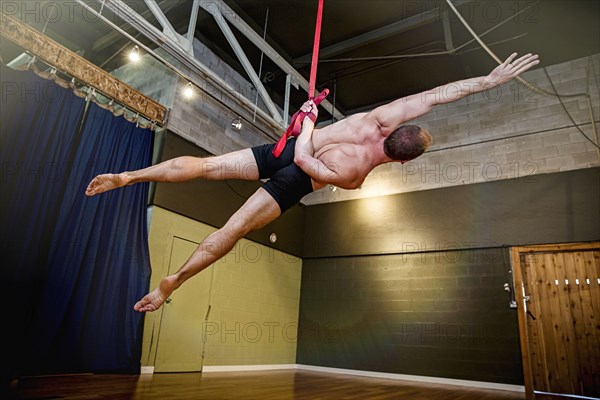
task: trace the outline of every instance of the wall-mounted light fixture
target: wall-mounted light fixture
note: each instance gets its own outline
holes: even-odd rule
[[[233,120],[232,119],[231,126],[236,130],[240,130],[242,127],[242,122],[241,117],[238,116],[238,117]]]
[[[183,91],[183,94],[185,98],[190,99],[194,96],[194,90],[193,86],[191,82],[188,82],[188,83]]]
[[[129,57],[130,61],[134,62],[138,62],[140,60],[139,47],[136,45],[131,51],[129,54]]]

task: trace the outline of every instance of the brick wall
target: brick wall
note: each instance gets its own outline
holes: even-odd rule
[[[507,249],[481,249],[475,250],[381,256],[350,257],[304,260],[302,274],[299,335],[297,362],[303,364],[371,371],[517,384],[523,384],[516,310],[509,308],[510,294],[504,291],[503,284],[511,281]]]
[[[600,162],[598,150],[582,136],[570,120],[555,97],[548,97],[535,93],[513,80],[499,88],[470,96],[454,103],[438,106],[431,112],[411,122],[426,129],[432,134],[434,141],[429,151],[418,159],[406,164],[388,164],[379,167],[371,173],[360,190],[323,190],[305,197],[303,203],[308,205],[483,182],[599,166]],[[547,70],[559,93],[566,94],[590,92],[595,122],[600,122],[600,54],[591,56],[548,67]],[[590,138],[594,138],[587,98],[564,99],[566,108],[580,127]],[[521,75],[524,79],[546,90],[553,91],[543,69],[536,69]]]
[[[187,139],[210,152],[217,155],[265,143],[272,142],[282,134],[282,128],[274,128],[262,122],[260,118],[254,119],[254,110],[243,107],[233,101],[220,90],[205,81],[199,93],[194,99],[188,100],[180,95],[176,95],[171,114],[168,128],[175,133]],[[256,99],[256,91],[251,83],[247,79],[221,60],[211,51],[195,39],[194,46],[195,57],[238,92],[251,101],[256,101],[257,108],[265,110],[264,104],[260,98]],[[243,118],[243,127],[239,131],[232,128],[231,123],[240,114]],[[178,86],[182,88],[186,82],[180,81]]]

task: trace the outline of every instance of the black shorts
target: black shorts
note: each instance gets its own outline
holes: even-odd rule
[[[294,162],[294,151],[296,138],[292,138],[287,141],[285,148],[278,159],[272,153],[275,144],[268,144],[257,146],[252,148],[258,167],[260,179],[270,179],[262,186],[274,199],[278,204],[282,213],[297,203],[307,194],[311,193],[313,190],[311,178],[300,168]]]

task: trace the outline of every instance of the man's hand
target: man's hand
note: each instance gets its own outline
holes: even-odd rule
[[[305,119],[310,119],[313,123],[316,121],[318,114],[318,107],[314,102],[313,100],[308,100],[301,106],[300,110],[303,112],[309,113]]]
[[[538,55],[533,55],[530,53],[513,61],[518,53],[514,53],[491,72],[485,79],[486,83],[492,86],[500,85],[505,83],[539,63]]]

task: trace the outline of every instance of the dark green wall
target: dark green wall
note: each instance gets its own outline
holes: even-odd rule
[[[313,206],[309,207],[306,214],[305,257],[327,257],[344,255],[394,253],[471,248],[497,247],[503,245],[589,241],[600,238],[600,168],[588,169],[476,184]]]
[[[349,257],[304,260],[303,265],[300,316],[300,333],[297,352],[297,363],[349,369],[517,384],[522,384],[522,376],[516,310],[509,308],[510,294],[503,290],[504,283],[511,281],[506,248],[399,255]]]
[[[504,283],[513,283],[505,245],[591,241],[600,239],[600,168],[533,176],[526,180],[507,180],[306,207],[305,243],[299,327],[301,332],[297,350],[297,362],[303,364],[383,372],[519,384],[523,384],[516,311],[509,307],[510,294],[504,290]]]
[[[235,181],[211,181],[195,180],[190,182],[178,183],[158,183],[155,187],[153,204],[215,227],[222,227],[231,215],[241,207],[247,199],[261,186],[261,182]],[[300,257],[303,250],[304,216],[304,207],[298,205],[285,212],[280,218],[258,231],[248,234],[247,238],[257,242]],[[210,154],[191,143],[172,134],[167,133],[162,144],[162,155],[158,161],[162,161],[185,155],[203,157],[209,156]],[[276,232],[278,240],[275,244],[270,243],[269,237],[272,232]]]

